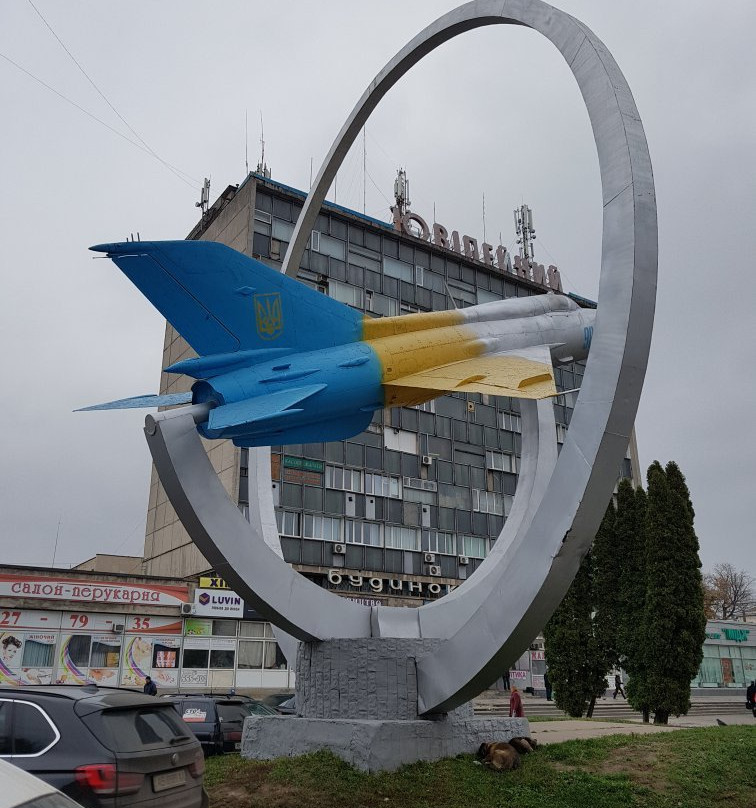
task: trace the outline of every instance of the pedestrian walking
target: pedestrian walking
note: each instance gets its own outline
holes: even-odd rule
[[[547,671],[544,674],[544,685],[546,693],[546,697],[547,701],[552,701],[552,687]]]
[[[143,688],[143,692],[148,695],[157,696],[157,688],[155,684],[152,680],[150,676],[146,676],[145,681]]]
[[[510,674],[508,669],[504,671],[502,676],[503,688],[506,692],[510,690]]]
[[[615,682],[615,689],[613,695],[613,699],[616,699],[617,693],[621,694],[623,698],[626,698],[626,695],[623,689],[622,681],[620,675],[621,674],[615,674],[614,680]]]
[[[756,681],[752,681],[746,691],[746,705],[747,709],[753,709],[755,705],[754,703],[756,700]]]
[[[514,684],[511,688],[511,693],[509,703],[509,717],[524,717],[524,711],[520,694],[518,689]]]

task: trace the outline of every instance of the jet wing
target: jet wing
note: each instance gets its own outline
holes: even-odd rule
[[[550,350],[545,346],[495,353],[439,366],[393,380],[385,386],[389,389],[393,386],[447,392],[468,392],[531,399],[546,398],[557,394],[555,385]]]

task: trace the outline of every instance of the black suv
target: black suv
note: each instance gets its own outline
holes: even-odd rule
[[[183,720],[191,729],[199,740],[206,755],[240,750],[244,719],[250,715],[276,715],[275,711],[260,702],[245,696],[217,696],[202,694],[179,694],[165,698],[167,702],[173,705]]]
[[[204,759],[199,743],[169,704],[138,692],[86,685],[82,686],[44,686],[3,688],[0,692],[0,756],[56,787],[86,808],[124,808],[139,803],[140,808],[207,808],[207,796],[203,789]]]

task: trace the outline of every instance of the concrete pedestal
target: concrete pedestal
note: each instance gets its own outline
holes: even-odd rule
[[[511,737],[530,734],[527,720],[496,717],[475,718],[470,702],[447,714],[421,717],[417,711],[416,659],[434,649],[440,641],[431,639],[367,638],[301,644],[297,660],[297,717],[252,716],[245,721],[241,752],[244,757],[264,760],[284,756],[294,756],[327,749],[357,768],[367,771],[392,770],[419,760],[430,761],[463,753],[474,754],[483,741],[506,741]]]

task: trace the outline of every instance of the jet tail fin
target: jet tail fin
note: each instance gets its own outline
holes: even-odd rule
[[[266,349],[311,350],[349,343],[361,338],[363,317],[359,312],[220,243],[189,240],[185,241],[133,242],[102,244],[89,248],[107,254],[182,336],[200,356]]]

